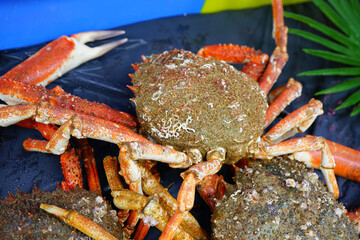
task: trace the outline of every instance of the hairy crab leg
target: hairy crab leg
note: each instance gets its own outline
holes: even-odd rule
[[[355,150],[334,142],[327,140],[325,140],[335,160],[336,165],[334,170],[336,175],[355,181],[360,182],[360,151]],[[313,168],[320,169],[321,163],[321,151],[311,151],[309,152],[298,152],[293,154],[292,157],[299,161],[304,162],[309,168]]]
[[[42,48],[36,53],[25,61],[8,72],[3,77],[36,85],[41,85],[45,86],[60,76],[86,62],[92,59],[99,57],[127,41],[126,38],[108,43],[94,48],[89,47],[84,43],[100,40],[102,40],[121,35],[125,33],[124,31],[92,31],[75,34],[69,37],[67,36],[63,36],[51,42]]]
[[[116,238],[101,227],[89,219],[80,214],[74,210],[67,210],[63,208],[58,207],[54,205],[50,205],[42,203],[40,204],[40,208],[60,218],[67,224],[77,229],[90,237],[94,239],[105,240],[116,240]]]
[[[264,127],[264,128],[268,127],[283,110],[295,99],[301,95],[302,87],[302,85],[298,82],[291,78],[286,85],[278,95],[273,99],[268,108],[266,112]]]
[[[71,190],[78,186],[83,189],[82,173],[79,161],[79,156],[82,158],[86,172],[87,176],[89,190],[96,191],[101,195],[100,183],[98,176],[92,149],[88,144],[86,139],[77,139],[78,146],[77,153],[73,149],[69,149],[64,153],[60,157],[60,161],[65,180],[65,182],[62,182],[62,188],[65,190]],[[37,129],[45,138],[49,140],[59,128],[53,124],[47,124],[35,122],[33,119],[27,119],[16,124],[24,127]],[[47,152],[46,147],[47,142],[45,141],[30,139],[26,139],[23,144],[24,148],[29,151],[36,151]]]
[[[200,49],[197,54],[201,56],[213,59],[223,60],[232,63],[246,63],[241,70],[243,72],[248,76],[254,80],[258,81],[260,77],[263,73],[266,66],[269,58],[267,54],[265,54],[258,50],[256,50],[247,46],[241,46],[230,44],[229,45],[223,44],[213,45],[206,46]]]

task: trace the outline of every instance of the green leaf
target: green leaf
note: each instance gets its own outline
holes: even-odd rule
[[[334,110],[337,110],[342,109],[353,105],[359,102],[360,102],[360,89],[358,90],[349,97],[339,106]]]
[[[350,67],[346,68],[336,68],[322,69],[309,71],[303,72],[298,74],[298,76],[327,76],[331,75],[344,76],[353,76],[360,75],[360,68]]]
[[[297,29],[289,29],[288,32],[294,34],[295,34],[304,38],[320,44],[332,50],[346,54],[351,56],[358,57],[360,56],[360,52],[359,50],[355,51],[352,48],[351,50],[345,47],[344,46],[312,33]]]
[[[321,0],[313,0],[313,2],[334,24],[345,33],[350,36],[351,30],[342,17],[328,5],[325,1]]]
[[[341,0],[329,0],[330,3],[339,13],[346,22],[349,28],[353,31],[350,32],[354,34],[348,34],[351,35],[357,35],[357,32],[360,28],[360,24],[358,20],[354,16],[354,14],[352,10],[352,6],[351,6],[349,1]]]
[[[316,93],[314,94],[316,95],[320,95],[324,94],[335,93],[344,91],[360,86],[360,77],[356,77],[343,82],[339,84],[329,88],[323,90]]]
[[[358,104],[357,105],[353,110],[350,115],[351,117],[356,115],[360,113],[360,103]]]
[[[322,50],[308,49],[303,49],[303,51],[309,54],[323,58],[329,60],[336,62],[337,62],[354,66],[356,66],[360,67],[360,59],[356,58],[357,57],[348,56],[341,54],[334,53],[329,51]]]
[[[340,32],[329,27],[319,22],[307,17],[303,16],[302,15],[288,12],[284,12],[284,16],[290,18],[300,21],[307,24],[311,27],[319,31],[328,36],[336,41],[337,41],[344,44],[352,49],[357,49],[360,47],[360,43],[349,38],[345,35]]]

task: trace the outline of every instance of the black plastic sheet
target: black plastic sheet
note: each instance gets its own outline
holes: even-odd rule
[[[206,15],[197,15],[179,16],[139,23],[118,28],[126,31],[126,36],[130,41],[102,57],[86,63],[66,74],[48,86],[49,90],[59,84],[65,91],[89,100],[105,103],[114,108],[135,115],[134,107],[129,98],[133,97],[132,92],[125,86],[131,84],[128,74],[134,72],[130,64],[141,61],[141,55],[148,55],[176,48],[190,50],[195,52],[205,45],[221,43],[231,43],[250,46],[261,50],[266,53],[271,54],[275,46],[272,36],[272,17],[271,6],[261,8],[237,11],[230,11]],[[18,189],[25,192],[31,192],[35,185],[41,189],[51,191],[63,180],[60,164],[59,156],[48,154],[28,152],[23,149],[22,142],[29,137],[39,139],[43,139],[37,131],[16,126],[12,126],[5,128],[0,128],[0,197],[4,197],[9,192],[14,192]],[[289,113],[308,102],[315,92],[338,83],[343,79],[332,77],[295,77],[299,73],[304,71],[337,66],[335,64],[305,54],[301,48],[321,48],[321,46],[289,34],[288,49],[290,58],[274,87],[285,85],[290,77],[294,77],[303,84],[303,94],[288,107],[283,115]],[[345,97],[346,93],[340,93],[318,97],[324,104],[324,114],[318,118],[307,133],[320,136],[338,143],[360,150],[360,130],[358,126],[359,116],[350,117],[351,107],[340,111],[333,111]],[[34,46],[0,52],[0,74],[3,74],[40,49],[46,43]],[[340,192],[339,201],[343,202],[348,210],[352,210],[360,206],[360,184],[338,177]],[[93,140],[89,140],[94,149],[100,177],[102,189],[105,195],[109,195],[109,189],[102,166],[102,159],[108,155],[117,155],[118,149],[116,145]],[[171,185],[169,191],[175,198],[181,183],[180,174],[182,170],[170,169],[166,164],[159,164],[162,185],[166,187]],[[206,230],[210,231],[210,219],[211,213],[197,194],[194,208],[192,212]],[[326,21],[312,4],[286,6],[284,10],[310,16],[321,21]],[[300,23],[289,19],[285,19],[286,25],[291,28],[308,28]],[[152,239],[159,237],[159,231],[152,228],[147,238]],[[227,175],[226,168],[223,172]]]

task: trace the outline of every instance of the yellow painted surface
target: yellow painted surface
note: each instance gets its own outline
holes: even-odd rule
[[[202,8],[201,13],[211,13],[228,10],[236,10],[250,8],[254,8],[262,6],[271,4],[271,0],[206,0]],[[310,0],[283,0],[284,5],[300,3],[312,1]]]

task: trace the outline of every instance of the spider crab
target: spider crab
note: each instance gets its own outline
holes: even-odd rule
[[[79,102],[73,102],[67,106],[62,104],[74,98],[61,91],[43,91],[35,100],[31,100],[26,92],[22,100],[31,103],[3,107],[0,112],[1,126],[7,126],[29,118],[34,118],[37,122],[62,126],[46,141],[37,141],[32,145],[32,149],[61,155],[67,149],[69,137],[99,139],[117,144],[120,148],[119,159],[122,173],[131,190],[142,194],[144,189],[142,185],[144,172],[136,160],[149,159],[168,163],[171,167],[190,168],[182,174],[184,181],[178,195],[178,207],[163,232],[163,239],[169,239],[184,217],[192,207],[196,185],[206,176],[217,172],[223,163],[231,164],[244,157],[260,158],[271,158],[275,156],[306,151],[321,150],[322,163],[312,159],[307,161],[323,171],[329,189],[336,198],[338,190],[334,175],[335,164],[328,146],[329,142],[320,137],[311,136],[283,141],[296,133],[305,131],[322,111],[321,102],[312,99],[308,104],[289,115],[277,124],[267,133],[261,137],[262,132],[285,107],[300,94],[301,85],[292,79],[285,87],[277,89],[269,94],[274,99],[268,108],[264,97],[271,89],[288,57],[286,51],[287,31],[283,21],[281,0],[274,0],[273,5],[276,47],[270,59],[264,54],[247,47],[241,47],[230,45],[207,47],[199,51],[200,55],[213,58],[229,55],[228,61],[248,62],[240,73],[223,62],[198,56],[189,52],[178,50],[143,58],[143,63],[134,65],[136,73],[131,76],[135,85],[130,87],[135,93],[138,114],[143,128],[151,137],[163,145],[156,144],[132,130],[136,125],[136,120],[122,113],[125,123],[120,123],[115,119],[108,118],[106,114],[96,114],[97,110],[84,111],[82,107],[77,108]],[[9,86],[10,91],[4,94],[17,103],[21,90],[30,87],[22,80],[14,80],[13,75],[8,74],[2,77],[0,86]],[[19,85],[17,94],[8,93]],[[333,151],[336,157],[341,156],[340,151]],[[344,168],[337,171],[341,174],[342,169],[347,174],[349,169]],[[217,69],[216,74],[211,74],[211,69]],[[172,88],[166,88],[172,79]],[[59,101],[55,101],[65,96],[70,97]],[[215,49],[219,51],[221,56],[217,56]],[[219,100],[224,100],[227,106]],[[155,120],[158,116],[163,118]]]

